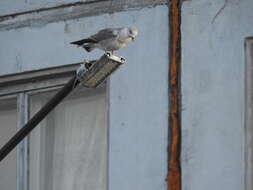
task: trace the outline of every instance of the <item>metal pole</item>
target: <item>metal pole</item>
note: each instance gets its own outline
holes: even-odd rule
[[[72,77],[67,84],[44,106],[28,121],[26,125],[19,130],[1,149],[0,152],[0,161],[1,161],[18,145],[34,128],[45,118],[47,114],[51,111],[68,95],[80,82],[79,80],[76,80],[76,76]]]
[[[3,146],[0,150],[0,163],[8,154],[8,153],[12,151],[17,145],[19,143],[47,116],[47,114],[57,106],[81,81],[83,85],[90,88],[94,88],[96,87],[121,65],[125,62],[125,59],[108,53],[105,53],[100,59],[95,61],[87,62],[83,64],[77,69],[76,74],[57,94],[30,119],[24,127],[23,127]]]

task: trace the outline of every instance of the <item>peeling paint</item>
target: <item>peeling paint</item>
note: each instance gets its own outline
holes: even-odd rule
[[[120,12],[127,11],[132,11],[139,10],[145,7],[154,7],[160,5],[166,4],[166,0],[133,0],[129,1],[126,8],[125,4],[123,0],[115,1],[113,4],[112,1],[104,0],[91,0],[83,2],[78,2],[66,4],[62,4],[57,6],[44,8],[40,8],[22,12],[17,12],[12,14],[4,15],[0,15],[0,30],[8,30],[16,28],[20,28],[29,26],[35,22],[41,21],[45,23],[57,22],[67,20],[74,19],[82,17],[100,15],[100,14]]]
[[[65,23],[64,30],[65,33],[70,33],[71,32],[71,28],[70,28],[68,23]]]
[[[12,14],[0,15],[1,18],[7,18],[9,17],[14,18],[18,16],[32,13],[37,13],[50,10],[54,9],[58,9],[67,7],[72,6],[79,6],[84,4],[87,5],[85,4],[95,3],[98,1],[96,0],[91,0],[87,1],[79,1],[72,3],[63,4],[55,6],[44,8],[39,8],[31,10],[24,11],[18,12],[16,12]],[[108,1],[106,0],[99,0],[102,1]],[[29,3],[27,4],[33,4],[31,3],[33,2]]]
[[[16,61],[16,67],[18,71],[22,71],[22,61],[21,54],[18,52],[17,52],[15,57]]]

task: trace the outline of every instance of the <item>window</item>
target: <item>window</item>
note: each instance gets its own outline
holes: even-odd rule
[[[253,183],[253,166],[252,168],[253,160],[252,152],[253,148],[253,140],[252,142],[253,133],[253,83],[253,38],[247,38],[245,42],[245,48],[246,54],[245,52],[246,57],[245,76],[245,176],[245,180],[246,190],[251,190],[253,186],[252,181]]]
[[[1,188],[8,190],[9,189],[27,190],[30,189],[34,190],[81,189],[106,190],[107,141],[106,102],[106,88],[103,86],[97,89],[86,89],[81,87],[76,89],[47,116],[30,134],[27,141],[22,143],[17,150],[13,151],[4,160],[5,163],[1,164],[0,179]],[[6,76],[1,79],[9,84],[8,90],[2,90],[2,101],[0,101],[0,121],[2,124],[0,130],[1,146],[16,132],[16,125],[24,126],[29,116],[32,117],[54,94],[63,83],[69,79],[70,73],[74,71],[77,65],[73,65],[65,67],[33,72],[19,76]],[[22,78],[23,82],[18,85],[16,82],[10,85],[10,81]],[[6,95],[14,95],[17,94],[17,102],[14,97],[10,100],[3,97]],[[30,83],[32,77],[37,83]],[[44,73],[44,78],[40,75]],[[49,75],[45,74],[52,73]]]
[[[3,146],[6,141],[16,132],[17,120],[17,112],[15,99],[3,99],[1,100],[0,101],[0,146]],[[16,161],[17,157],[16,155],[16,151],[17,150],[13,151],[9,154],[8,159],[3,160],[3,161],[0,165],[0,179],[1,189],[7,189],[5,190],[11,189],[15,189],[16,187],[16,178],[17,168]]]

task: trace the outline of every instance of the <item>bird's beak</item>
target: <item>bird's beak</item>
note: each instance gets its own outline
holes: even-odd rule
[[[133,42],[135,38],[134,36],[130,36],[132,40]]]

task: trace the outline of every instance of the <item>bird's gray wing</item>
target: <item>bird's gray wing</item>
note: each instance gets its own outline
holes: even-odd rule
[[[118,28],[114,29],[108,28],[109,29],[105,29],[101,30],[96,34],[89,37],[89,39],[95,40],[95,41],[99,42],[104,40],[116,38],[118,34],[120,29]]]

